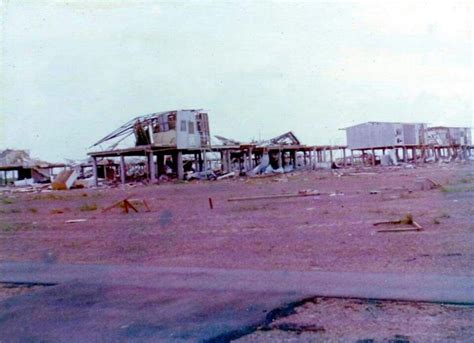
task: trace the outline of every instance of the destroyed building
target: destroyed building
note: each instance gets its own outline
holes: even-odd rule
[[[210,143],[210,134],[208,116],[206,112],[202,110],[190,109],[192,110],[180,110],[155,113],[134,118],[93,145],[93,147],[113,140],[116,142],[110,147],[114,148],[125,138],[134,133],[136,147],[146,146],[159,147],[167,147],[181,149],[187,149],[208,147]]]
[[[459,128],[451,128],[444,131],[440,128],[428,129],[426,123],[368,122],[345,128],[348,146],[308,146],[303,144],[292,131],[267,140],[244,142],[216,135],[217,143],[211,143],[208,113],[201,109],[190,109],[161,112],[135,117],[93,145],[96,148],[106,143],[111,145],[103,150],[90,152],[93,180],[96,185],[100,176],[109,179],[120,179],[121,184],[128,181],[147,180],[151,182],[176,176],[179,180],[221,178],[237,175],[256,175],[289,172],[296,169],[327,169],[359,164],[395,164],[399,161],[416,163],[431,158],[459,157],[464,158],[470,154],[470,133]],[[429,133],[444,137],[443,145],[433,146],[430,142],[432,138]],[[105,162],[110,173],[106,176],[105,169],[101,172],[100,168]],[[121,147],[127,139],[132,140],[128,145]],[[348,148],[351,156],[345,156]],[[439,132],[446,132],[444,136]],[[461,145],[455,145],[459,141]]]
[[[92,160],[93,177],[97,185],[99,174],[98,168],[104,159],[119,159],[118,176],[122,184],[133,178],[129,173],[138,165],[129,163],[131,158],[142,158],[145,167],[140,169],[147,179],[152,182],[167,176],[176,177],[180,180],[194,178],[214,178],[226,175],[251,175],[267,173],[286,172],[299,168],[315,168],[317,163],[324,163],[331,167],[337,151],[341,151],[345,162],[345,146],[307,146],[302,144],[293,132],[288,132],[268,140],[256,142],[244,143],[216,135],[218,143],[212,145],[207,111],[198,109],[162,112],[136,117],[123,125],[93,145],[97,147],[107,143],[112,145],[101,151],[95,151],[88,153]],[[134,138],[129,146],[119,147],[128,138]]]
[[[146,158],[146,172],[151,181],[156,181],[157,176],[166,174],[168,167],[172,167],[178,178],[182,179],[184,175],[183,155],[194,155],[199,161],[200,169],[206,162],[204,152],[210,150],[210,132],[208,116],[207,112],[201,109],[187,109],[161,112],[135,117],[93,145],[93,148],[105,143],[112,144],[104,150],[88,153],[92,158],[94,177],[97,183],[99,160],[116,157],[120,158],[119,167],[119,174],[122,183],[126,182],[127,172],[127,164],[124,158],[135,157]],[[134,137],[134,146],[121,148],[120,144],[129,137]]]
[[[60,163],[51,163],[39,160],[31,157],[28,151],[22,150],[7,149],[0,152],[0,172],[1,185],[7,185],[10,183],[14,183],[18,185],[23,184],[43,183],[52,181],[50,180],[54,175],[55,168],[65,168],[67,165]]]
[[[436,146],[469,146],[472,144],[471,137],[471,129],[467,127],[455,127],[437,126],[435,127],[430,127],[426,129],[426,144]]]

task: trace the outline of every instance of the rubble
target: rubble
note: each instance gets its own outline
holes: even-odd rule
[[[52,189],[55,190],[66,190],[72,188],[77,179],[78,175],[76,171],[72,169],[67,169],[63,171],[53,180],[53,181],[51,185]]]

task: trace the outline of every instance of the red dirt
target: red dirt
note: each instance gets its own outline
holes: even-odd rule
[[[396,301],[369,301],[354,299],[317,298],[297,308],[294,314],[275,320],[266,328],[262,328],[251,334],[237,340],[242,343],[249,342],[361,342],[396,342],[400,343],[417,342],[471,342],[474,335],[474,312],[471,307],[424,303],[408,303]]]
[[[81,263],[106,263],[161,266],[237,268],[263,270],[307,270],[389,272],[414,272],[453,275],[474,275],[473,232],[472,215],[474,211],[474,172],[470,164],[420,166],[416,169],[378,168],[365,170],[368,174],[337,176],[330,172],[300,172],[289,175],[257,179],[241,179],[210,182],[172,183],[150,186],[45,192],[38,194],[4,192],[0,205],[0,261],[35,261]],[[399,332],[411,332],[416,340],[424,341],[426,337],[470,341],[473,327],[466,331],[465,319],[472,320],[472,308],[457,312],[441,308],[439,317],[432,317],[433,308],[415,304],[404,307],[393,303],[379,314],[392,324],[420,320],[434,322],[410,331],[402,323]],[[351,334],[360,324],[362,309],[354,312],[338,301],[331,306],[309,305],[300,309],[297,316],[284,319],[300,323],[320,323],[322,318],[332,317],[322,323],[330,329],[325,337],[318,333],[311,333],[308,339],[340,340],[390,337],[393,332],[371,319],[357,335]],[[374,222],[402,219],[408,212],[425,229],[420,232],[378,233]],[[148,212],[139,204],[140,213],[123,214],[118,208],[103,214],[102,209],[125,197],[146,199],[152,211]],[[228,202],[230,197],[279,194],[317,189],[321,196]],[[295,334],[276,330],[248,335],[247,340],[292,340]],[[426,191],[414,190],[417,176],[429,177],[445,187]],[[422,336],[422,330],[431,330],[440,319],[445,323],[437,332],[442,332],[442,336]],[[84,222],[66,224],[69,219],[88,219]],[[212,198],[214,209],[209,208],[208,198]],[[355,170],[345,170],[346,175]],[[342,328],[335,331],[334,325]]]
[[[2,215],[0,231],[0,261],[42,261],[133,264],[164,266],[220,267],[227,268],[350,271],[427,272],[455,275],[474,275],[473,230],[472,220],[473,206],[473,173],[470,165],[425,166],[415,169],[372,169],[378,174],[338,177],[329,172],[302,172],[273,178],[229,180],[225,181],[128,187],[124,189],[100,189],[61,191],[36,194],[5,194],[0,208]],[[377,233],[373,222],[399,219],[409,213],[426,229],[421,232],[395,233]],[[256,200],[241,202],[227,202],[228,197],[236,197],[296,192],[307,189],[318,189],[321,196],[281,199]],[[145,212],[144,206],[139,206],[140,212],[125,214],[118,209],[103,213],[99,210],[125,197],[146,199],[153,212]],[[446,190],[412,191],[416,176],[429,177],[447,186]],[[66,224],[66,220],[84,218],[86,222]],[[213,198],[214,210],[209,209],[208,197]],[[379,190],[381,194],[368,194],[372,190]]]

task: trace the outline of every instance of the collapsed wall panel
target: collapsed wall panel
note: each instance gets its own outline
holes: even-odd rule
[[[73,169],[62,170],[54,180],[51,185],[53,190],[66,190],[71,188],[74,184],[77,179],[78,175]]]

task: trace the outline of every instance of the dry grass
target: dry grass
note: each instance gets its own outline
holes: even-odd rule
[[[79,210],[83,212],[92,211],[96,211],[98,208],[97,204],[93,203],[95,204],[86,204],[82,205],[79,209],[81,209]]]
[[[15,202],[12,199],[8,198],[4,197],[6,198],[2,198],[1,203],[7,205],[12,204]]]
[[[401,224],[412,225],[413,223],[413,217],[411,213],[407,213],[401,220]]]
[[[50,214],[62,214],[66,211],[63,209],[54,208],[50,210]]]

